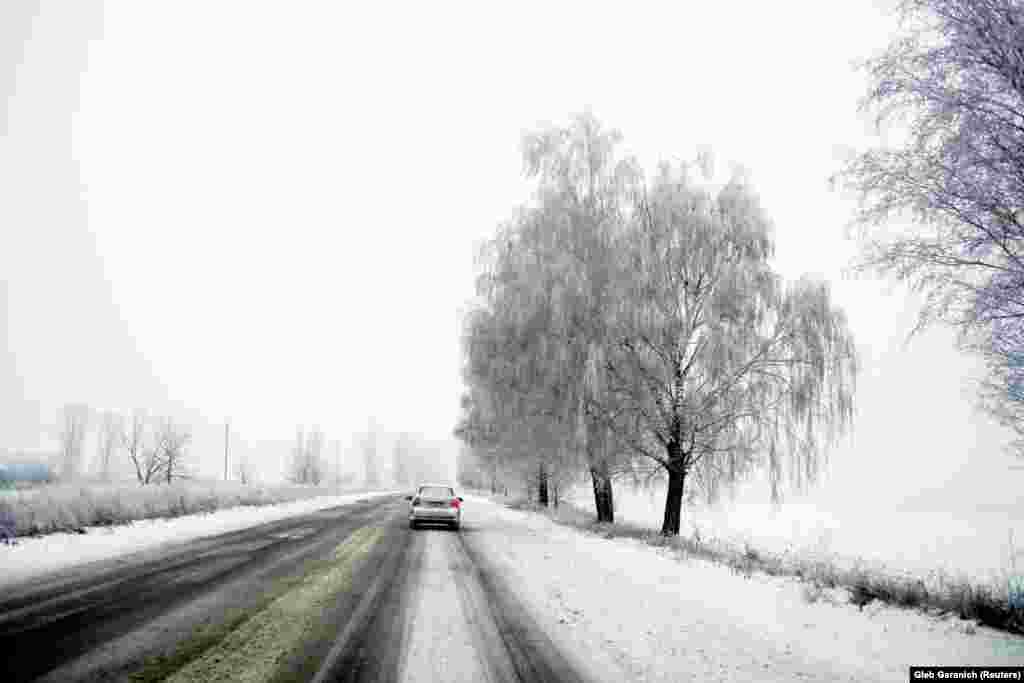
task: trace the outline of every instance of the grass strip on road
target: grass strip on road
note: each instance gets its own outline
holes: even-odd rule
[[[307,571],[301,576],[280,580],[262,601],[255,607],[230,613],[221,623],[204,628],[179,645],[173,655],[154,658],[131,677],[134,682],[168,681],[174,683],[228,681],[243,681],[247,683],[274,681],[286,672],[279,671],[280,665],[312,635],[317,633],[321,611],[337,594],[350,590],[355,562],[367,556],[384,531],[376,527],[363,527],[337,547],[331,559],[307,564]]]

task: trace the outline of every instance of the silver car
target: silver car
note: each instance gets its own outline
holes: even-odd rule
[[[448,485],[438,484],[424,484],[419,486],[415,494],[406,496],[406,499],[411,501],[409,516],[410,528],[415,529],[421,523],[443,523],[449,525],[454,529],[459,530],[461,521],[461,505],[464,499],[456,495],[454,489]]]

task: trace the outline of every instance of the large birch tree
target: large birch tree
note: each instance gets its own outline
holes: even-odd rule
[[[663,468],[669,480],[661,533],[678,535],[685,483],[691,475],[713,498],[719,487],[734,484],[758,467],[768,468],[774,498],[779,498],[784,476],[797,487],[813,482],[821,470],[825,445],[851,424],[857,359],[853,340],[843,313],[831,301],[826,283],[806,278],[787,284],[768,265],[773,251],[772,226],[747,180],[738,174],[717,191],[699,185],[687,163],[676,169],[664,163],[646,195],[639,200],[629,231],[621,235],[617,296],[607,314],[612,341],[600,376],[627,411],[630,430],[623,435],[635,451]]]

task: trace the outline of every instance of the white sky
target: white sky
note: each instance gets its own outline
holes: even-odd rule
[[[296,424],[318,424],[345,443],[374,416],[383,429],[415,431],[445,441],[457,417],[460,381],[459,311],[472,292],[474,245],[528,197],[518,149],[521,131],[589,107],[650,167],[659,159],[690,157],[698,144],[710,144],[719,159],[745,163],[777,227],[778,267],[789,278],[809,271],[831,279],[864,354],[856,437],[834,453],[830,495],[860,501],[866,490],[898,501],[909,488],[951,490],[962,505],[986,485],[986,499],[1011,501],[1024,476],[999,452],[1007,434],[973,413],[964,379],[976,364],[953,351],[951,335],[941,329],[901,348],[917,308],[902,292],[875,281],[844,282],[838,274],[855,250],[842,236],[851,208],[825,186],[843,148],[871,144],[870,129],[855,111],[866,82],[849,65],[886,44],[896,23],[870,2],[818,3],[631,3],[504,3],[173,2],[52,2],[29,24],[31,2],[0,12],[0,95],[9,93],[6,137],[0,137],[0,262],[7,295],[7,366],[0,360],[6,439],[11,446],[37,447],[39,424],[51,424],[61,402],[80,399],[98,407],[167,406],[197,423],[196,453],[217,472],[221,421],[231,416],[233,433],[252,443],[292,437]]]

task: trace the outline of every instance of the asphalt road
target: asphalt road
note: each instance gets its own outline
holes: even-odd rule
[[[460,532],[438,527],[409,530],[405,515],[407,503],[398,496],[369,500],[117,560],[106,561],[7,590],[0,597],[0,679],[9,683],[25,681],[163,681],[579,681],[584,679],[546,635],[473,539],[480,534],[501,534],[501,529],[476,525],[468,509]]]

